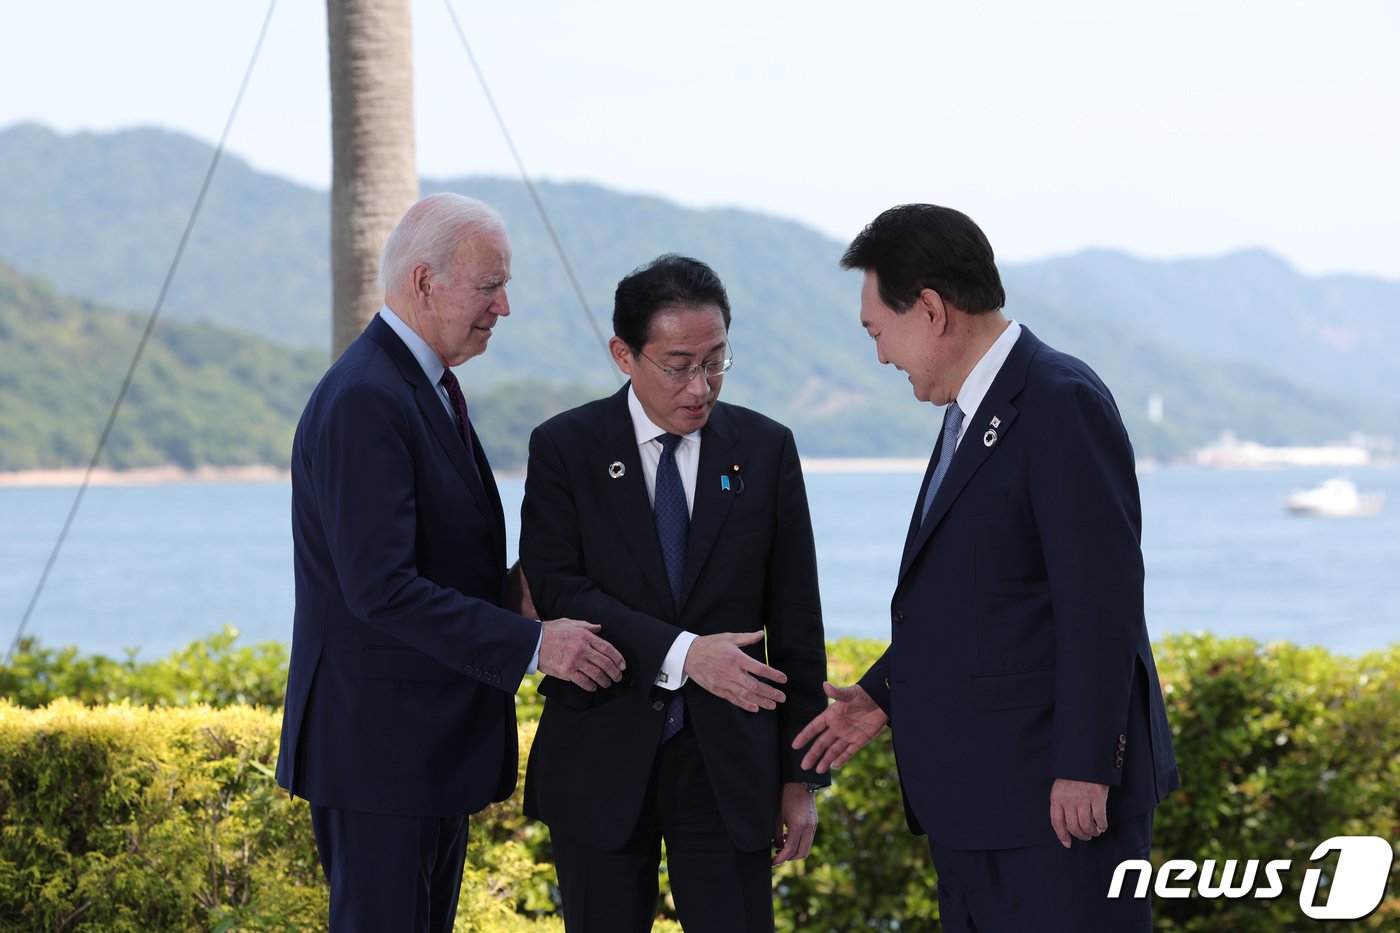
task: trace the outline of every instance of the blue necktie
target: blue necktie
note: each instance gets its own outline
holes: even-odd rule
[[[956,448],[958,435],[963,418],[963,412],[954,400],[945,410],[940,456],[933,475],[930,480],[924,500],[920,522],[922,523],[926,518],[935,495],[947,471]]]
[[[654,517],[668,580],[675,604],[678,612],[685,565],[685,554],[688,540],[689,514],[685,492],[674,457],[677,448],[683,437],[668,433],[656,437],[663,447],[657,470],[654,494]],[[684,697],[677,689],[668,704],[660,742],[665,743],[679,731],[684,723]]]

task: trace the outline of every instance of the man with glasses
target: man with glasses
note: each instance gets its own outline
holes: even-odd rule
[[[522,514],[521,561],[539,613],[590,619],[627,660],[622,682],[593,692],[551,677],[540,686],[547,702],[531,752],[525,792],[525,812],[550,826],[567,930],[624,933],[649,930],[657,909],[657,870],[664,838],[668,878],[679,917],[687,932],[773,930],[771,866],[808,855],[817,820],[813,791],[830,779],[803,768],[792,742],[801,726],[824,709],[825,652],[811,523],[797,451],[789,429],[751,410],[716,402],[733,357],[728,338],[730,308],[724,287],[712,269],[695,259],[666,254],[622,279],[616,291],[610,354],[631,382],[614,395],[558,415],[533,432]]]

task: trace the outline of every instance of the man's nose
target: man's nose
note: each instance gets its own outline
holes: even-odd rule
[[[496,315],[500,317],[509,316],[511,312],[510,307],[509,298],[505,286],[501,286],[493,310]]]
[[[710,391],[709,381],[702,371],[688,381],[684,386],[683,390],[686,395],[699,401],[707,397]]]

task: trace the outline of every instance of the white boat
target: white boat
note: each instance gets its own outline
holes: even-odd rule
[[[1372,516],[1384,509],[1385,497],[1380,493],[1359,493],[1354,483],[1347,478],[1335,477],[1327,480],[1319,486],[1305,490],[1296,490],[1287,497],[1285,505],[1291,514],[1339,517]]]

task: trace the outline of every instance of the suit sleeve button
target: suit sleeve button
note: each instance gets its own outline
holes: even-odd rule
[[[653,710],[659,712],[663,711],[666,707],[666,703],[660,700],[656,700],[652,705]]]

